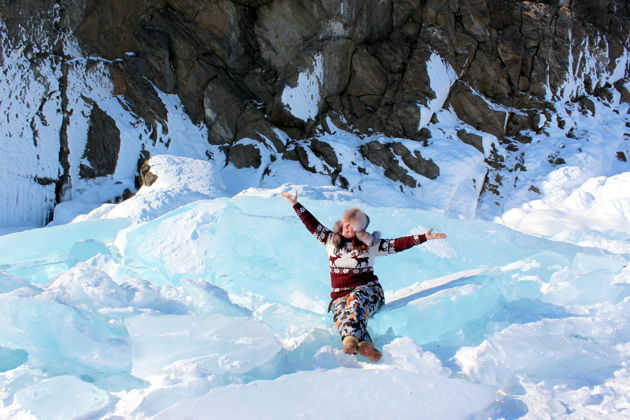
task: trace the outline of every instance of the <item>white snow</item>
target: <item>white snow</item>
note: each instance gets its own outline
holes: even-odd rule
[[[105,60],[83,56],[71,36],[64,40],[68,69],[67,103],[71,183],[47,228],[24,230],[44,223],[56,189],[46,179],[58,176],[59,144],[52,141],[61,129],[59,94],[45,96],[58,90],[59,65],[43,59],[36,73],[29,68],[24,45],[12,45],[1,30],[3,69],[0,114],[8,123],[1,124],[0,255],[0,412],[1,418],[320,418],[324,416],[379,418],[506,418],[630,418],[630,228],[629,163],[615,156],[630,156],[627,128],[629,107],[614,93],[612,102],[592,97],[595,115],[568,99],[586,94],[583,78],[587,74],[597,86],[621,80],[628,70],[627,50],[610,71],[599,67],[597,55],[608,54],[605,42],[573,47],[566,83],[548,99],[557,98],[554,113],[542,114],[530,143],[512,143],[519,151],[507,153],[506,144],[459,121],[452,111],[441,109],[457,74],[435,53],[427,66],[435,98],[421,111],[419,125],[432,133],[426,144],[379,135],[361,136],[333,126],[316,137],[334,147],[349,189],[331,184],[332,167],[305,148],[308,162],[318,173],[305,172],[300,163],[272,158],[277,152],[250,138],[239,142],[260,148],[260,168],[221,167],[222,152],[207,143],[207,130],[190,122],[178,97],[155,90],[167,109],[167,127],[143,121],[129,113],[123,100],[114,96]],[[371,216],[371,228],[391,237],[421,233],[430,228],[449,236],[376,262],[388,304],[368,323],[377,346],[383,349],[383,359],[376,364],[343,353],[327,309],[330,284],[325,254],[278,193],[298,189],[301,202],[329,227],[347,207],[360,206]],[[112,117],[121,133],[121,150],[114,174],[92,180],[78,180],[91,109],[95,104]],[[370,141],[397,142],[441,167],[435,180],[407,171],[422,188],[412,189],[383,177],[383,169],[364,159],[358,148]],[[316,54],[312,68],[301,73],[294,87],[286,87],[281,99],[294,116],[305,121],[316,117],[325,62]],[[149,163],[158,180],[120,204],[106,203],[133,185],[138,156],[143,149],[152,155]],[[456,138],[459,128],[481,136],[483,153]],[[503,169],[492,169],[485,162],[492,148],[506,157]],[[500,184],[497,196],[488,191],[477,201],[485,181]],[[288,147],[294,144],[284,132],[276,132]]]
[[[583,176],[578,167],[564,167],[553,173],[541,185],[544,195],[543,199],[530,201],[518,208],[511,209],[501,216],[499,221],[515,229],[532,234],[537,234],[554,239],[572,242],[585,246],[599,247],[619,254],[630,254],[630,171],[609,177],[602,176],[590,178],[580,183]]]
[[[320,95],[320,90],[324,75],[324,66],[322,53],[317,53],[313,59],[313,68],[305,70],[299,74],[295,87],[286,86],[283,91],[281,98],[282,103],[286,105],[291,114],[304,121],[315,118],[319,111]]]
[[[442,108],[448,96],[451,87],[458,77],[454,69],[442,58],[436,52],[432,52],[431,56],[427,62],[427,71],[429,78],[431,88],[435,94],[435,98],[428,101],[427,106],[418,104],[420,115],[418,130],[428,125],[433,115]]]

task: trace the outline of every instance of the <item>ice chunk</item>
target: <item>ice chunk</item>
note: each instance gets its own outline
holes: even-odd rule
[[[0,331],[0,346],[16,349],[24,349],[29,355],[29,366],[42,369],[54,374],[101,375],[129,371],[131,363],[131,350],[126,341],[124,332],[96,314],[80,311],[70,306],[58,303],[27,298],[5,297],[0,296],[0,323],[3,327]]]
[[[317,419],[330,417],[330,412],[341,418],[361,417],[367,419],[398,418],[447,419],[468,418],[479,412],[495,400],[494,391],[488,387],[436,374],[429,377],[417,373],[391,368],[373,369],[338,368],[333,370],[308,371],[284,376],[272,381],[257,381],[250,384],[216,388],[201,397],[183,400],[156,415],[155,420],[177,418],[201,419],[210,412],[215,418],[230,419],[255,418],[260,419],[296,418]]]
[[[85,252],[81,253],[82,245],[75,247],[77,243],[88,241],[96,241],[102,243],[112,242],[118,231],[129,225],[129,221],[124,219],[115,219],[111,220],[101,220],[37,229],[0,236],[0,247],[3,251],[0,256],[0,265],[4,270],[33,282],[43,283],[47,282],[49,278],[66,270],[76,263],[78,256],[86,256]],[[89,255],[102,248],[87,245]],[[97,242],[87,242],[92,245]],[[71,256],[74,248],[75,255]]]
[[[0,372],[3,372],[14,369],[27,361],[28,357],[27,352],[22,349],[16,349],[14,350],[3,347],[0,346]]]
[[[460,349],[455,356],[455,361],[461,366],[463,371],[474,379],[514,392],[519,383],[518,377],[524,377],[533,382],[544,381],[551,386],[558,383],[581,385],[604,381],[620,363],[620,355],[608,344],[616,337],[612,334],[617,323],[602,322],[586,318],[566,318],[568,319],[547,320],[521,325],[513,325],[487,339],[479,346]]]
[[[55,296],[58,301],[86,310],[96,310],[106,307],[123,307],[129,305],[132,295],[117,284],[105,273],[86,264],[81,263],[58,276],[47,290]]]
[[[220,314],[228,316],[238,316],[242,317],[251,315],[251,312],[231,302],[227,293],[222,289],[204,281],[192,279],[182,279],[182,285],[184,290],[190,300],[190,305],[193,306],[197,314],[207,315],[212,314]]]
[[[382,363],[386,364],[390,364],[402,370],[417,373],[426,376],[438,376],[449,377],[450,371],[442,366],[441,362],[433,353],[424,351],[414,341],[409,338],[397,338],[387,345],[383,347],[383,354]]]
[[[86,239],[88,240],[79,241],[74,244],[70,250],[68,257],[68,265],[73,267],[76,263],[86,261],[100,254],[106,256],[110,255],[110,252],[107,246],[102,242],[91,239]]]
[[[110,399],[107,393],[92,384],[83,381],[73,376],[57,376],[27,387],[15,393],[14,402],[16,406],[42,420],[65,420],[79,417],[88,418],[98,416],[110,405]]]
[[[258,306],[253,315],[271,329],[275,335],[282,339],[285,344],[294,340],[298,337],[301,337],[316,328],[325,329],[330,326],[330,322],[328,314],[324,315],[315,313],[299,308],[284,304],[267,302]]]
[[[0,294],[6,293],[21,288],[31,288],[36,289],[36,287],[32,285],[28,282],[20,278],[16,277],[5,271],[0,270]]]
[[[125,320],[133,349],[133,365],[132,374],[141,377],[154,373],[174,362],[193,359],[200,361],[204,369],[210,373],[225,373],[240,374],[251,370],[270,360],[280,350],[280,346],[271,333],[263,324],[253,319],[228,317],[221,315],[205,315],[187,316],[167,315],[161,316],[142,315]]]
[[[122,253],[125,265],[129,267],[130,274],[148,279],[158,284],[173,283],[178,283],[178,279],[183,275],[190,276],[203,274],[207,271],[208,261],[211,257],[212,241],[221,241],[213,235],[226,203],[222,198],[211,201],[202,201],[191,204],[144,224],[135,225],[121,233],[116,240],[116,244]]]

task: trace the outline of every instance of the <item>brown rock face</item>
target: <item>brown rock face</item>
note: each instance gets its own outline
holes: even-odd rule
[[[105,58],[115,92],[133,114],[154,127],[166,127],[167,111],[156,90],[178,95],[192,121],[208,128],[208,143],[224,146],[227,161],[238,167],[260,167],[263,147],[279,158],[297,159],[309,168],[305,147],[309,147],[336,180],[342,169],[332,147],[314,138],[319,130],[326,129],[328,119],[340,127],[362,134],[378,133],[421,141],[427,139],[427,128],[420,126],[421,110],[438,100],[453,109],[461,121],[507,142],[527,140],[524,130],[539,130],[540,113],[550,112],[549,98],[578,101],[584,113],[595,111],[588,98],[574,97],[583,94],[561,92],[569,67],[577,80],[582,81],[587,92],[610,101],[619,91],[623,101],[630,101],[626,83],[630,74],[608,86],[597,86],[586,73],[585,60],[578,60],[581,48],[597,61],[601,72],[611,71],[629,46],[630,2],[623,0],[553,0],[527,1],[505,0],[329,0],[313,1],[267,0],[59,0],[52,9],[47,2],[0,0],[0,14],[11,36],[20,37],[20,27],[28,27],[30,18],[45,21],[44,32],[52,39],[65,32],[75,36],[85,56]],[[439,177],[439,167],[393,141],[383,144],[371,141],[355,151],[383,169],[389,177],[413,188],[418,184],[399,163],[428,178]],[[100,176],[113,173],[121,136],[110,117],[95,105],[92,112],[82,177]],[[314,71],[315,61],[321,59],[323,71],[313,86],[316,112],[308,118],[295,117],[283,99],[284,89],[296,87],[301,76]],[[435,86],[436,76],[427,63],[436,54],[450,67],[458,80],[441,90]],[[484,153],[480,137],[460,129],[459,138]],[[60,131],[61,160],[67,159],[67,120]],[[293,138],[287,145],[275,135],[278,128]],[[53,45],[47,54],[57,54],[63,62],[62,47]],[[68,181],[62,173],[57,190],[63,191]],[[259,143],[240,143],[241,139],[253,139]],[[489,154],[490,163],[500,166]]]
[[[451,90],[449,102],[464,121],[500,137],[505,135],[504,116],[474,98],[465,85],[497,105],[531,109],[521,98],[543,99],[549,87],[554,92],[565,80],[570,48],[590,38],[593,51],[604,50],[606,46],[594,39],[603,34],[609,55],[601,58],[611,63],[622,54],[630,24],[630,6],[623,0],[518,2],[512,0],[430,1],[408,0],[339,0],[307,2],[284,0],[180,0],[157,0],[86,2],[68,18],[85,48],[103,57],[122,60],[126,94],[138,114],[150,120],[163,118],[163,111],[144,81],[149,80],[165,92],[179,94],[194,122],[204,121],[210,130],[210,143],[227,145],[260,132],[273,139],[270,127],[276,126],[299,138],[310,137],[327,116],[342,116],[349,127],[407,138],[419,138],[418,105],[435,98],[426,64],[433,51],[447,61],[461,80]],[[323,56],[324,75],[320,83],[317,115],[310,123],[292,116],[280,98],[285,86],[295,86],[299,74],[312,68],[316,55]],[[247,127],[240,127],[242,119],[248,120]],[[135,57],[124,56],[131,50]]]
[[[394,142],[382,144],[376,141],[372,141],[361,146],[361,154],[372,163],[384,169],[384,175],[393,180],[398,181],[412,188],[418,187],[418,183],[413,177],[409,175],[407,170],[400,166],[399,159],[408,167],[418,174],[433,180],[439,176],[439,167],[431,160],[422,158],[421,154],[417,151],[412,154],[403,144]]]
[[[495,110],[481,95],[463,82],[457,81],[451,90],[451,95],[449,99],[449,103],[454,109],[460,119],[479,130],[493,134],[498,138],[502,138],[505,134],[505,129],[507,112]]]
[[[113,174],[116,168],[117,160],[120,147],[120,133],[113,119],[96,105],[94,105],[90,117],[90,126],[88,132],[88,139],[84,157],[88,164],[81,164],[80,169],[80,175],[84,178],[93,178]]]

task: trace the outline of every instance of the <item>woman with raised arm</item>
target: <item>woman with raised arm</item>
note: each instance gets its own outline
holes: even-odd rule
[[[367,319],[381,308],[384,302],[383,290],[373,270],[374,257],[400,252],[430,240],[447,238],[444,233],[434,233],[430,230],[423,234],[407,236],[394,239],[380,239],[380,232],[366,233],[370,218],[361,210],[357,208],[346,209],[340,220],[335,223],[333,230],[326,228],[307,210],[297,201],[298,195],[297,191],[293,194],[286,192],[279,194],[290,203],[306,227],[325,247],[328,254],[332,289],[329,309],[333,314],[333,320],[341,336],[344,352],[350,354],[359,354],[373,361],[378,361],[381,357],[381,352],[375,348],[367,329]]]

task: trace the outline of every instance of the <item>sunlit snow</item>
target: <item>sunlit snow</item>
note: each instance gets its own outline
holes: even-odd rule
[[[43,86],[57,84],[59,67],[44,57],[36,74],[27,68],[23,45],[11,45],[0,30],[6,78],[0,78],[0,114],[16,116],[0,128],[3,163],[21,163],[1,166],[0,226],[0,417],[9,419],[128,418],[321,418],[337,412],[341,417],[450,419],[483,418],[622,418],[630,416],[630,227],[629,163],[621,157],[630,157],[628,107],[614,91],[612,102],[593,98],[595,115],[570,102],[556,102],[554,114],[540,114],[530,142],[511,144],[519,153],[505,151],[506,144],[461,122],[443,103],[457,75],[435,54],[430,57],[428,76],[437,97],[422,108],[419,125],[432,133],[426,143],[377,135],[363,136],[336,127],[330,120],[316,138],[333,146],[349,188],[331,185],[330,168],[305,146],[306,159],[317,173],[305,171],[299,162],[272,158],[272,150],[249,138],[239,142],[260,147],[262,165],[257,168],[222,167],[223,152],[208,143],[207,130],[190,122],[178,97],[155,90],[167,109],[168,128],[149,124],[125,111],[125,103],[113,94],[105,67],[98,59],[83,58],[71,36],[63,41],[68,60],[69,174],[73,180],[48,227],[19,231],[46,222],[46,206],[55,200],[54,184],[47,179],[57,177],[59,145],[50,140],[60,131],[59,94],[52,95],[39,114],[32,104],[42,102]],[[278,193],[299,190],[301,203],[330,228],[345,208],[358,205],[370,215],[371,227],[389,237],[421,233],[432,227],[448,237],[379,260],[375,270],[385,288],[386,304],[369,324],[375,343],[385,353],[378,365],[343,353],[327,309],[330,283],[325,252]],[[114,119],[121,134],[121,149],[114,174],[91,180],[78,179],[93,103]],[[440,177],[429,179],[408,169],[419,189],[386,179],[382,168],[367,161],[357,150],[371,140],[398,143],[440,166]],[[306,121],[317,116],[323,72],[323,56],[315,55],[312,68],[301,73],[294,87],[286,87],[281,100],[295,117]],[[628,64],[628,51],[608,74],[583,44],[574,60],[584,61],[591,79],[600,84],[620,81]],[[132,188],[141,149],[153,155],[149,163],[157,181],[120,204],[110,202],[126,188]],[[556,98],[567,99],[585,92],[582,79],[571,71]],[[505,156],[504,169],[493,173],[486,162],[493,147]],[[456,131],[463,129],[480,137],[484,152],[460,141]],[[501,183],[500,193],[480,195],[485,181]],[[279,131],[275,132],[289,148],[301,143]],[[16,85],[27,100],[9,94]]]
[[[1,416],[8,417],[31,413],[39,418],[116,415],[133,418],[163,418],[194,417],[212,411],[220,418],[318,417],[332,409],[351,412],[368,406],[367,418],[418,416],[428,418],[480,416],[515,418],[540,409],[539,396],[566,404],[555,407],[554,416],[567,416],[566,406],[586,410],[587,401],[607,401],[597,411],[608,415],[623,410],[630,382],[627,364],[630,357],[630,278],[627,255],[522,234],[490,221],[454,219],[439,212],[371,205],[342,195],[325,197],[335,190],[291,185],[270,189],[252,189],[230,198],[220,189],[202,189],[217,172],[205,163],[159,156],[161,179],[125,203],[95,211],[84,221],[1,236],[3,254],[0,261],[0,357]],[[386,290],[387,306],[369,323],[377,345],[385,350],[382,362],[374,365],[343,353],[327,312],[329,285],[325,254],[277,192],[300,188],[302,202],[325,224],[332,225],[346,206],[358,204],[371,216],[371,226],[390,238],[433,229],[448,233],[448,240],[434,241],[379,261],[376,270]],[[160,191],[172,191],[172,205],[158,209],[147,218],[136,217]],[[52,404],[67,387],[86,397],[86,403],[52,410]],[[595,183],[589,190],[594,198],[607,199],[615,185],[615,177]],[[188,191],[196,190],[206,198],[190,200]],[[349,406],[338,398],[343,392],[353,401]],[[198,180],[185,168],[195,166]],[[616,215],[629,218],[623,206]]]

